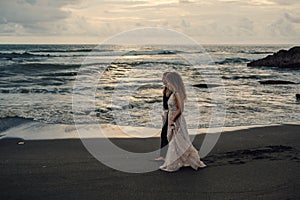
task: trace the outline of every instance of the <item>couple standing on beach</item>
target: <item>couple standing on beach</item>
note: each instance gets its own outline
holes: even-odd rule
[[[163,117],[163,127],[161,133],[161,146],[160,157],[154,160],[164,160],[164,162],[160,169],[166,171],[171,172],[179,170],[182,167],[189,166],[195,169],[207,167],[200,159],[198,152],[191,142],[189,136],[186,122],[184,117],[182,113],[184,110],[184,102],[186,99],[186,93],[184,84],[181,77],[178,73],[174,72],[165,72],[162,77],[162,81],[165,86],[163,93],[163,102],[164,112]]]

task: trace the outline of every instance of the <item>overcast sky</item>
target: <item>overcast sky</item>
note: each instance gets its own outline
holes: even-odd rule
[[[234,43],[241,44],[300,44],[300,0],[175,0],[107,0],[0,0],[0,43],[98,43],[104,39],[124,31],[136,28],[149,27],[161,27],[181,32],[191,37],[202,44],[216,44],[221,43],[230,44]]]

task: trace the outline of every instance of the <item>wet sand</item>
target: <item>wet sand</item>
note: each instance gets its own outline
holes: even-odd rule
[[[300,163],[299,149],[300,125],[281,125],[229,132],[223,133],[212,151],[202,159],[209,167],[195,171],[188,167],[174,173],[169,173],[158,170],[149,173],[135,174],[122,172],[107,167],[92,156],[85,148],[80,140],[76,139],[46,140],[24,140],[16,138],[8,138],[0,140],[1,174],[0,199],[121,199],[125,198],[132,199],[256,199],[300,199],[300,175],[299,171]],[[157,149],[159,145],[159,138],[139,139],[121,139],[113,138],[112,142],[125,149],[137,152],[145,152]],[[205,135],[198,135],[192,143],[199,149]],[[24,141],[24,145],[18,145],[19,141]],[[152,161],[158,166],[162,163]]]

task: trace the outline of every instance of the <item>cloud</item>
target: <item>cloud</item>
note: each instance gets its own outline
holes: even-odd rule
[[[26,0],[24,1],[32,5],[36,4],[36,0]]]
[[[48,4],[46,0],[37,2],[32,0],[24,0],[22,1],[0,1],[0,18],[4,18],[8,21],[6,22],[17,23],[30,23],[48,21],[55,21],[57,20],[66,18],[70,16],[70,13],[66,11],[61,9],[62,6],[60,2],[60,4]],[[61,2],[66,2],[67,4],[67,1],[63,1]]]
[[[241,4],[243,3],[250,4],[258,6],[259,5],[288,5],[299,4],[300,2],[299,0],[250,0],[246,1],[242,0],[219,0],[220,2],[233,3]],[[216,0],[212,0],[210,1],[214,1]]]
[[[250,39],[254,41],[260,38],[267,38],[278,43],[278,38],[284,38],[289,39],[291,34],[295,38],[300,32],[298,24],[300,21],[296,14],[300,8],[300,0],[205,0],[135,0],[91,0],[87,1],[79,0],[10,0],[8,1],[0,0],[0,36],[50,36],[65,37],[72,36],[81,37],[98,36],[102,38],[106,38],[118,33],[135,28],[146,27],[150,26],[171,29],[182,32],[194,38],[199,37],[205,38],[210,41],[243,41],[248,42]],[[282,16],[282,11],[285,12]]]
[[[32,0],[13,0],[9,1],[0,1],[0,21],[1,27],[6,31],[0,30],[0,34],[8,34],[11,29],[11,33],[15,35],[22,34],[26,35],[27,34],[37,33],[44,34],[53,34],[58,31],[56,25],[56,23],[67,18],[71,17],[71,13],[68,11],[63,9],[63,6],[67,5],[72,4],[79,1],[63,0],[65,1],[56,1],[38,0],[40,1]]]
[[[245,17],[243,17],[243,18],[239,20],[236,27],[237,27],[237,31],[238,35],[252,35],[254,34],[253,30],[254,28],[254,24],[253,26],[254,22],[253,21]]]
[[[190,27],[190,23],[186,21],[183,19],[182,18],[181,25],[183,28],[186,28]]]
[[[298,35],[298,34],[295,30],[292,24],[285,20],[281,18],[280,18],[273,23],[269,25],[269,29],[270,33],[272,36],[287,37]]]
[[[300,17],[294,17],[287,13],[284,13],[284,15],[285,19],[286,19],[291,22],[296,23],[300,23]]]
[[[182,3],[194,3],[194,1],[188,0],[180,0],[177,2]]]
[[[300,1],[298,0],[269,0],[272,2],[276,3],[280,5],[287,5],[300,4]]]

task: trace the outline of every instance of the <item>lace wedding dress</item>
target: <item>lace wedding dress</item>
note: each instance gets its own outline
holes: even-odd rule
[[[168,137],[169,145],[168,150],[166,155],[164,164],[159,169],[170,172],[177,171],[182,167],[189,166],[196,170],[199,168],[202,168],[206,166],[201,160],[197,150],[192,144],[189,137],[188,132],[187,125],[184,117],[182,113],[175,121],[175,126],[168,126],[167,139]],[[176,104],[174,100],[174,92],[170,97],[168,101],[168,109],[169,107],[168,119],[172,119],[177,110]]]

